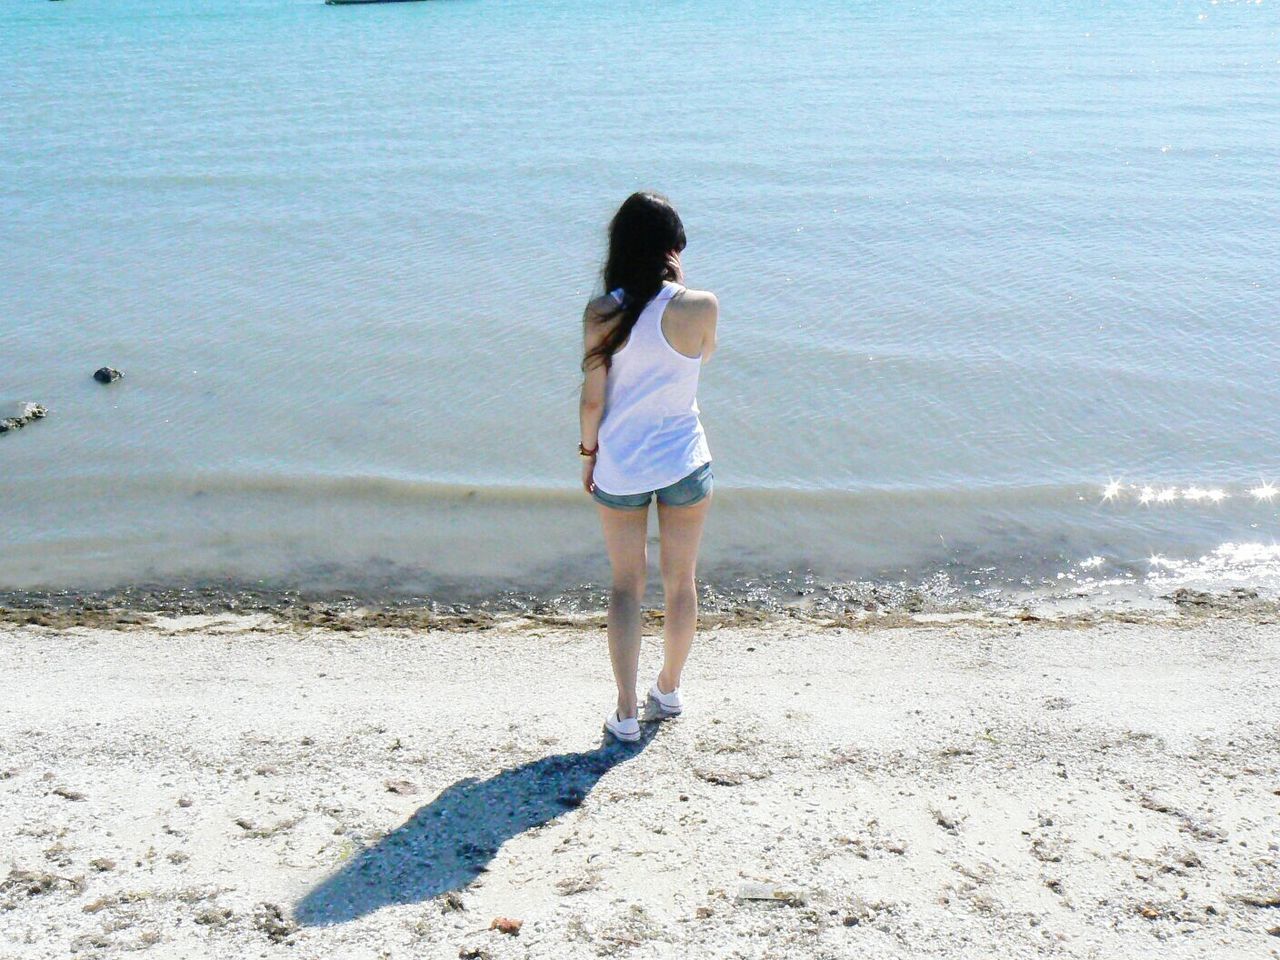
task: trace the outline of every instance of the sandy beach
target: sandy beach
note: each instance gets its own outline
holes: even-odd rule
[[[0,628],[0,958],[88,956],[362,958],[435,957],[902,957],[1259,958],[1280,956],[1280,625],[1274,605],[1204,603],[1152,613],[1040,617],[983,613],[721,621],[703,629],[684,684],[690,708],[679,720],[649,724],[639,748],[601,745],[600,724],[612,696],[600,619],[433,621],[413,630],[356,614],[285,618],[269,615],[6,616]],[[649,625],[642,677],[657,670],[659,625]]]

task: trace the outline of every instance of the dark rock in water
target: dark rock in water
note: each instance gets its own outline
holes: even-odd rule
[[[0,416],[0,433],[20,429],[31,421],[45,417],[47,413],[47,409],[38,403],[22,402],[9,406],[6,416]]]
[[[103,367],[94,372],[94,379],[101,383],[107,384],[122,378],[123,374],[119,370],[109,367]]]

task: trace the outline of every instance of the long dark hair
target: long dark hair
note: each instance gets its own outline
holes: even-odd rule
[[[626,199],[612,219],[609,229],[609,250],[602,272],[605,293],[622,290],[622,302],[607,313],[596,317],[598,323],[617,321],[600,344],[584,356],[583,369],[592,366],[594,361],[602,362],[608,369],[613,354],[627,339],[647,304],[661,291],[664,281],[678,279],[675,269],[668,261],[669,253],[683,251],[686,245],[685,231],[679,216],[667,198],[653,192],[636,192]]]

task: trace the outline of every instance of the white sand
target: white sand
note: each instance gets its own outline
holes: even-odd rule
[[[1261,618],[1186,615],[1138,622],[1032,623],[990,618],[895,627],[836,627],[797,620],[705,631],[686,675],[687,715],[661,726],[641,751],[596,750],[611,691],[602,630],[515,622],[472,632],[335,632],[246,617],[168,619],[130,630],[0,625],[0,957],[84,956],[361,958],[404,957],[961,957],[1220,958],[1280,956],[1280,884],[1280,626]],[[753,881],[801,891],[803,903],[740,902],[735,895]],[[524,921],[516,936],[486,929],[498,916]],[[644,680],[656,670],[657,642],[646,642]]]

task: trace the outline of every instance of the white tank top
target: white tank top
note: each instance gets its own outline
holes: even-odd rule
[[[668,342],[660,324],[669,300],[683,287],[667,281],[661,291],[643,309],[625,344],[613,354],[606,380],[605,410],[599,432],[599,448],[593,481],[605,493],[621,496],[654,491],[673,484],[712,460],[695,401],[702,359],[683,355]],[[621,303],[621,291],[611,294]]]

